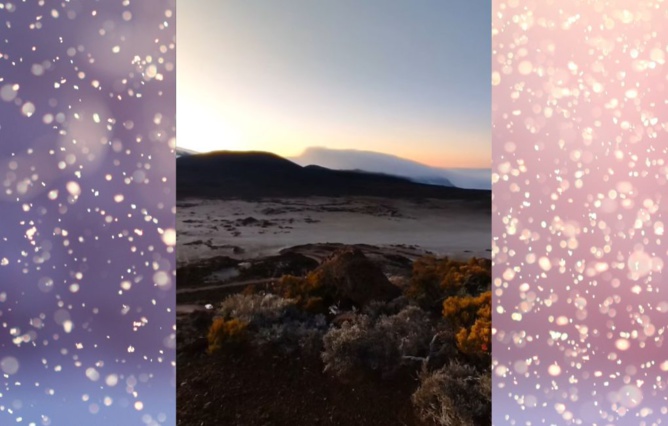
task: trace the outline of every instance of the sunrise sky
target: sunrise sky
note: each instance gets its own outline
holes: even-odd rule
[[[296,156],[309,146],[373,151],[391,154],[439,167],[491,167],[490,68],[490,1],[385,0],[283,1],[249,0],[239,1],[195,0],[179,2],[177,17],[177,143],[179,147],[200,151],[223,150],[257,150],[273,152],[283,156]]]

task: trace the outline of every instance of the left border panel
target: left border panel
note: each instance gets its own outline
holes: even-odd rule
[[[0,377],[0,424],[52,425],[71,424],[141,424],[152,425],[175,424],[174,229],[175,121],[175,0],[113,1],[98,2],[70,0],[56,2],[37,1],[0,3]]]

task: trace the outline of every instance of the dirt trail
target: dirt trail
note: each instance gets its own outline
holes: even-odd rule
[[[218,284],[193,288],[187,288],[177,289],[176,292],[177,294],[190,293],[220,289],[225,288],[230,288],[251,285],[264,284],[269,283],[275,280],[277,278],[265,278],[263,279],[259,279],[228,283],[222,284]]]

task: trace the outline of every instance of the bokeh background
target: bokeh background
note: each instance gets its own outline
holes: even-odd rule
[[[668,7],[661,1],[550,1],[504,0],[493,2],[492,55],[493,189],[493,243],[494,263],[493,410],[494,424],[552,424],[641,425],[660,424],[667,414],[666,396],[668,356],[663,346],[668,316],[668,298],[665,287],[665,259],[668,254],[665,236],[668,165],[666,108]]]
[[[7,2],[0,9],[0,168],[2,172],[0,219],[0,372],[2,376],[0,423],[51,424],[174,424],[173,290],[175,1],[72,2]],[[655,424],[668,413],[665,396],[668,361],[663,343],[668,306],[664,288],[667,154],[664,141],[666,128],[666,5],[658,1],[548,2],[510,0],[493,2],[492,59],[494,168],[494,420],[495,424]]]
[[[0,283],[0,424],[60,425],[69,424],[175,424],[174,258],[175,34],[175,1],[165,0],[95,2],[72,0],[64,2],[7,2],[0,4]]]

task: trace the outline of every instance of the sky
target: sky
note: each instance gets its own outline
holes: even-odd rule
[[[236,1],[200,0],[179,3],[177,17],[177,146],[197,151],[228,150],[255,150],[272,152],[287,157],[299,155],[306,147],[315,146],[337,149],[355,149],[387,153],[438,167],[491,167],[490,67],[491,9],[489,1],[384,0],[315,2],[303,0],[265,1],[252,0]]]

